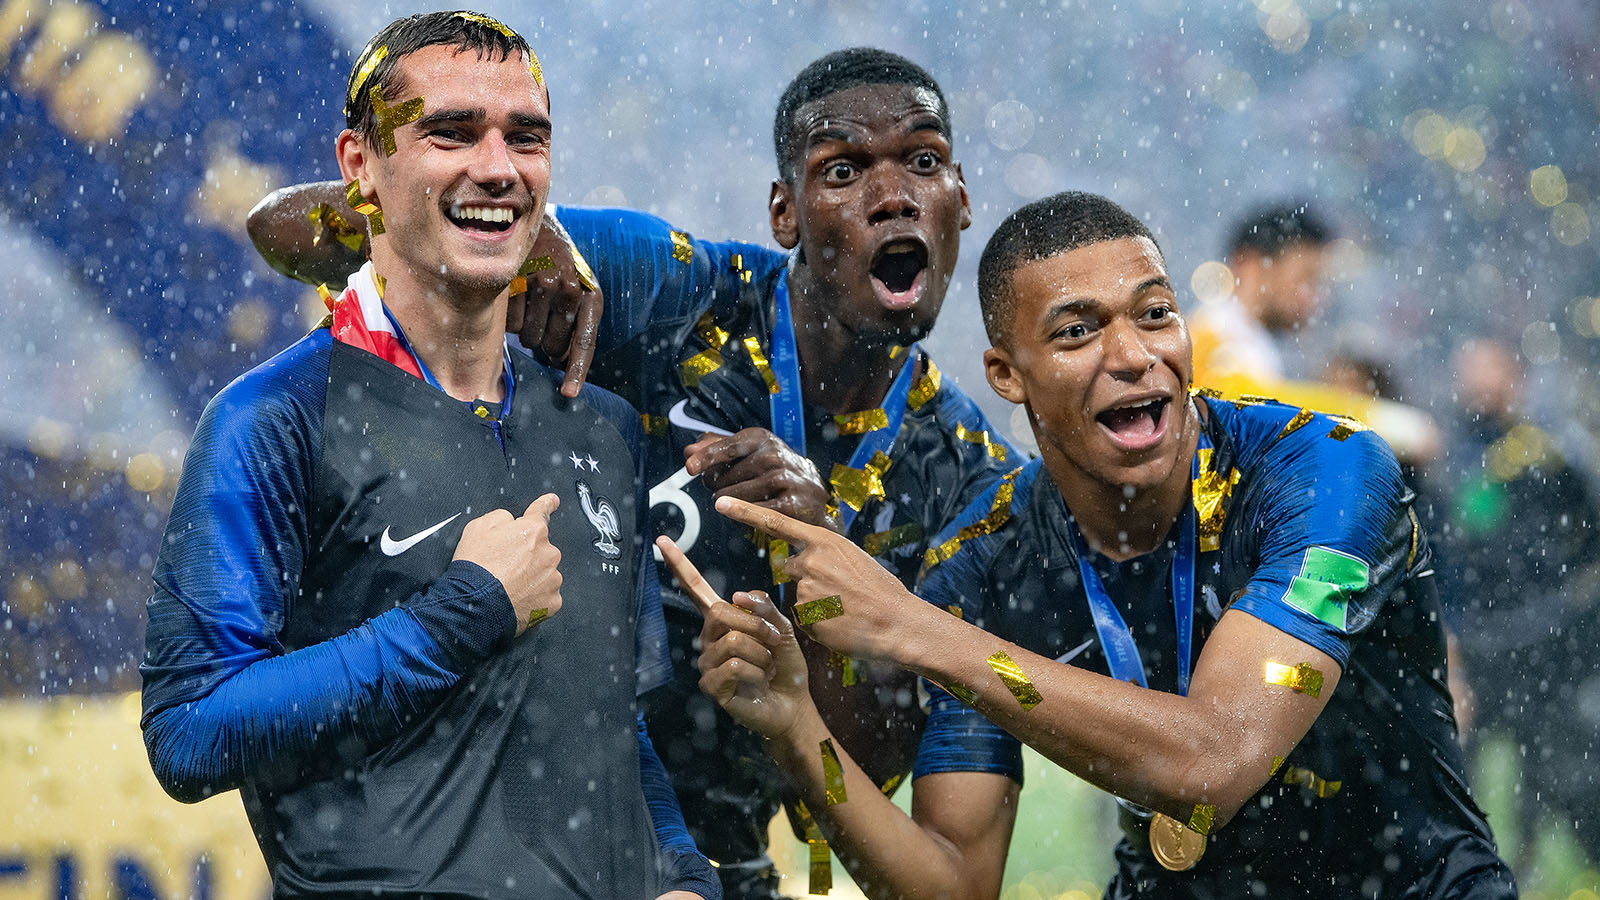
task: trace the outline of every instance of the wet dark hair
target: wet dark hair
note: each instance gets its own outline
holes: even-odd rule
[[[1228,250],[1230,256],[1245,251],[1253,251],[1267,257],[1274,256],[1288,247],[1298,244],[1324,245],[1332,240],[1332,229],[1304,203],[1292,202],[1272,205],[1258,208],[1240,222]]]
[[[942,123],[941,133],[950,140],[951,134],[947,101],[938,84],[926,70],[902,56],[875,48],[857,47],[830,53],[810,63],[788,84],[778,103],[773,128],[774,147],[780,178],[786,183],[792,183],[796,174],[795,155],[799,149],[795,128],[795,116],[801,107],[811,102],[860,85],[904,85],[930,90],[937,97],[937,111]]]
[[[424,48],[436,45],[453,45],[462,50],[476,50],[479,60],[487,56],[504,60],[514,53],[527,54],[533,60],[531,48],[522,37],[492,17],[466,10],[421,13],[394,20],[376,34],[358,57],[347,80],[345,99],[346,126],[364,139],[369,145],[376,146],[376,120],[370,96],[371,85],[380,85],[387,103],[400,102],[395,96],[403,86],[398,68],[399,59]],[[370,61],[378,54],[383,56],[374,64]]]
[[[1136,217],[1104,196],[1070,190],[1027,204],[1010,215],[999,225],[982,252],[978,272],[978,290],[984,322],[991,343],[999,348],[1009,346],[1017,300],[1014,288],[1014,275],[1019,266],[1096,243],[1127,238],[1145,238],[1156,244],[1154,234]]]

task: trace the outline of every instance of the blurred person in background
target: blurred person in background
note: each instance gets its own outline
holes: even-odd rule
[[[1452,356],[1456,403],[1448,428],[1447,451],[1431,482],[1442,499],[1437,514],[1439,581],[1457,646],[1451,674],[1464,744],[1479,755],[1498,738],[1509,738],[1517,747],[1515,800],[1524,866],[1531,861],[1532,837],[1542,815],[1553,815],[1570,827],[1592,862],[1600,860],[1600,657],[1600,526],[1593,481],[1563,457],[1559,428],[1546,431],[1525,415],[1525,369],[1514,348],[1487,338],[1465,341]]]
[[[1316,361],[1301,349],[1302,336],[1322,310],[1327,297],[1325,278],[1334,231],[1319,215],[1303,203],[1281,203],[1261,207],[1243,218],[1234,230],[1225,257],[1235,285],[1230,295],[1200,303],[1187,319],[1194,348],[1195,383],[1230,395],[1267,397],[1329,413],[1352,416],[1380,433],[1403,462],[1423,462],[1437,454],[1440,436],[1430,416],[1417,409],[1374,396],[1371,391],[1357,391],[1314,380]]]
[[[491,898],[718,898],[721,892],[708,862],[696,852],[638,710],[637,695],[666,677],[665,628],[647,541],[638,414],[616,397],[591,386],[573,400],[557,394],[560,375],[506,348],[506,289],[531,251],[550,186],[549,96],[536,55],[510,27],[475,12],[438,12],[398,19],[378,32],[349,74],[337,159],[354,203],[369,214],[371,260],[354,271],[321,327],[233,382],[207,405],[189,452],[156,568],[147,629],[142,730],[159,781],[180,801],[239,789],[278,897],[407,895]]]
[[[716,496],[746,499],[846,534],[909,587],[932,538],[964,505],[1023,459],[918,344],[938,318],[971,214],[944,93],[926,70],[897,55],[867,47],[828,54],[806,66],[783,91],[772,125],[777,171],[767,202],[772,236],[788,253],[755,243],[702,241],[653,216],[628,210],[557,207],[553,213],[594,268],[605,306],[592,378],[634,402],[646,414],[649,493],[658,533],[677,534],[686,552],[720,588],[781,579],[783,546],[712,512]],[[663,592],[674,664],[674,682],[647,697],[647,719],[676,785],[690,833],[715,862],[728,897],[775,898],[783,888],[767,851],[767,829],[780,808],[785,786],[754,733],[740,727],[698,690],[695,664],[702,621],[689,596],[668,585]],[[892,793],[909,771],[924,727],[915,678],[894,667],[845,659],[806,641],[813,693],[834,732],[879,788]],[[346,248],[306,236],[307,210],[338,201],[338,184],[286,188],[252,214],[252,232],[264,255],[289,274],[316,272]],[[570,255],[536,253],[512,313],[542,327],[572,295],[551,299],[545,291],[569,283]],[[790,807],[796,833],[812,845],[811,890],[826,890],[827,844],[803,811]]]

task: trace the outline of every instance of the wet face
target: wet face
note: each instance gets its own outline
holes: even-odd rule
[[[443,287],[458,286],[498,292],[508,284],[532,247],[549,189],[551,132],[546,91],[531,76],[526,57],[517,53],[504,58],[437,44],[409,54],[397,63],[402,88],[386,101],[391,108],[417,96],[424,98],[423,117],[394,130],[396,152],[391,156],[347,131],[339,140],[341,166],[347,179],[360,176],[364,193],[382,209],[387,233],[374,240],[373,257],[380,270],[400,264],[420,279],[436,281]]]
[[[855,333],[888,337],[903,344],[926,335],[936,319],[956,263],[960,231],[970,224],[970,207],[958,164],[954,163],[934,93],[909,85],[860,85],[800,106],[796,116],[797,154],[793,184],[775,183],[770,211],[774,235],[782,246],[804,248],[807,303],[821,303],[825,313]]]
[[[1006,399],[1026,405],[1038,444],[1052,474],[1102,486],[1147,489],[1189,476],[1186,465],[1199,427],[1186,393],[1192,374],[1190,343],[1163,260],[1153,243],[1143,237],[1099,242],[1017,267],[1012,284],[1017,300],[1009,347],[989,349],[984,357],[990,384]]]

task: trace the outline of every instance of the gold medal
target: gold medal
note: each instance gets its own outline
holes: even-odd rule
[[[1194,867],[1199,861],[1205,851],[1207,838],[1171,817],[1157,812],[1149,823],[1149,840],[1151,851],[1158,864],[1170,871],[1185,871]]]

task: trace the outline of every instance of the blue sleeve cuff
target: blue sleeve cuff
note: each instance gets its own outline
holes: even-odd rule
[[[512,605],[501,582],[483,567],[466,560],[455,560],[426,589],[403,604],[415,617],[424,630],[448,656],[458,671],[464,671],[490,655],[496,646],[516,635],[516,622]]]
[[[921,744],[913,768],[913,778],[948,772],[978,772],[1003,775],[1022,785],[1024,778],[1020,742],[974,709],[958,700],[942,688],[930,682],[924,682],[932,700]]]

